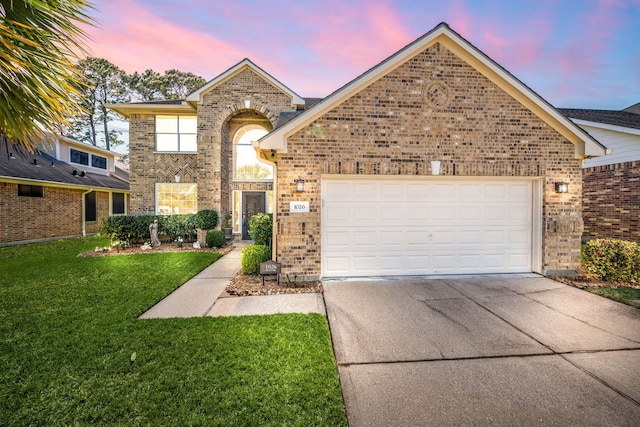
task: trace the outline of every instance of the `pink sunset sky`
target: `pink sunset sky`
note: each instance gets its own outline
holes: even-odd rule
[[[267,1],[233,0],[220,1],[190,0],[94,0],[96,27],[90,29],[89,51],[92,56],[105,58],[129,72],[151,69],[160,72],[173,68],[194,73],[210,80],[246,57],[303,97],[324,97],[444,21],[452,28],[556,107],[622,109],[640,101],[640,0],[584,0],[490,1],[474,0],[426,1],[358,0],[345,1],[329,0],[320,1],[290,0]]]

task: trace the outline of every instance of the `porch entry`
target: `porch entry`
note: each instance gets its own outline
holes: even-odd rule
[[[257,214],[266,212],[266,192],[242,192],[242,240],[250,240],[251,238],[248,233],[249,227],[249,221],[252,216]]]

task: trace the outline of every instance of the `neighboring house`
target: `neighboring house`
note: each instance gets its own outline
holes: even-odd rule
[[[0,156],[0,245],[45,240],[64,237],[79,236],[96,233],[102,219],[110,215],[127,214],[129,193],[128,173],[114,166],[116,153],[66,138],[59,137],[49,149],[41,149],[35,154],[20,154],[11,147],[3,147]]]
[[[560,109],[560,111],[599,141],[612,150],[612,155],[585,160],[583,166],[583,203],[584,239],[601,238],[614,238],[640,242],[640,102],[623,110]]]
[[[130,120],[131,206],[132,214],[188,212],[207,208],[234,215],[234,231],[246,239],[247,219],[258,210],[274,213],[273,255],[282,265],[282,273],[303,275],[308,278],[327,277],[532,272],[559,274],[578,270],[583,226],[581,214],[581,159],[606,155],[607,149],[444,23],[322,100],[302,98],[249,60],[244,60],[180,101],[114,105],[110,106]]]

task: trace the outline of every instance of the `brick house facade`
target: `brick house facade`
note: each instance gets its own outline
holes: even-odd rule
[[[53,146],[31,155],[8,152],[8,155],[0,156],[0,245],[23,243],[94,234],[98,232],[101,220],[113,214],[127,214],[129,191],[126,171],[116,171],[114,153],[65,138],[58,138]],[[86,158],[88,165],[72,161],[83,162]],[[91,166],[92,159],[98,167]],[[69,156],[73,149],[74,157]]]
[[[560,111],[612,150],[611,155],[585,160],[583,164],[583,208],[584,228],[583,239],[606,238],[628,240],[640,243],[640,103],[621,110],[560,109]]]
[[[640,243],[640,160],[583,168],[584,237],[588,239],[593,238],[608,238],[634,241]]]
[[[158,208],[152,200],[154,187],[180,173],[180,178],[197,184],[198,209],[211,208],[234,215],[235,232],[243,232],[244,214],[237,207],[240,193],[273,190],[274,237],[272,254],[282,265],[282,272],[310,278],[340,276],[477,272],[537,272],[545,274],[566,272],[578,269],[582,231],[581,164],[583,157],[604,155],[605,148],[443,23],[433,30],[312,107],[310,100],[303,100],[246,59],[182,101],[171,104],[132,104],[111,106],[131,120],[132,213],[145,213]],[[166,113],[197,115],[197,153],[154,153],[153,117]],[[236,131],[249,124],[261,127],[270,133],[253,143],[261,162],[274,166],[274,180],[262,182],[237,180],[233,175]],[[568,182],[568,193],[556,193],[555,182]],[[437,159],[442,169],[436,175],[432,162]]]

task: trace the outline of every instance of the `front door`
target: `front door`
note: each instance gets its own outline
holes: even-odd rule
[[[249,222],[251,217],[256,214],[265,212],[265,205],[266,203],[265,192],[242,192],[242,240],[250,240],[251,238],[248,233],[249,227]]]

